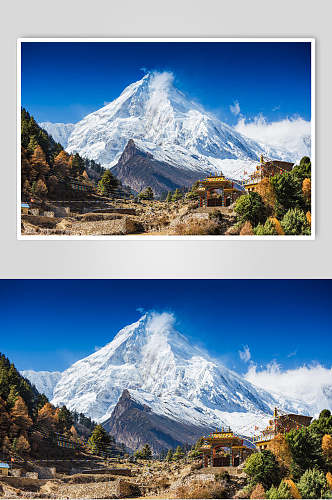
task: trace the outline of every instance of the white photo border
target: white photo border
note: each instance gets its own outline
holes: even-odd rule
[[[290,240],[301,241],[311,241],[316,239],[316,148],[316,39],[312,37],[305,38],[299,37],[267,37],[227,37],[223,38],[207,37],[179,37],[141,37],[97,38],[90,37],[82,38],[71,37],[48,38],[40,37],[34,38],[17,38],[17,233],[17,240],[56,240],[60,241],[75,240],[109,241],[114,240],[135,240],[139,241],[156,240],[172,241],[177,240],[204,240],[208,241],[215,240],[219,241],[226,240],[244,241],[271,240],[286,241]],[[297,43],[302,42],[311,44],[311,164],[312,168],[311,199],[312,204],[311,213],[311,235],[262,236],[248,235],[244,236],[232,235],[181,236],[177,235],[124,235],[90,236],[44,235],[21,235],[21,228],[21,47],[22,43],[37,43],[39,42],[61,43],[66,42],[77,42],[81,43],[88,42],[144,42],[148,43],[153,42],[213,43],[238,42],[244,43],[261,42],[278,42]]]

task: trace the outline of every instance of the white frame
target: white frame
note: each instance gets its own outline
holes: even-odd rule
[[[292,240],[299,241],[303,240],[310,241],[315,240],[316,220],[315,179],[316,175],[316,138],[315,134],[316,130],[315,81],[316,70],[315,53],[315,38],[301,38],[297,37],[291,38],[230,38],[173,38],[144,38],[139,37],[129,38],[91,38],[17,38],[17,45],[17,240],[94,240],[137,240],[141,241],[150,240],[164,240],[168,241],[179,240],[204,240],[208,241],[215,240],[234,240],[239,241],[276,240],[283,241]],[[21,235],[21,228],[21,115],[21,45],[23,43],[46,42],[140,42],[207,42],[277,42],[304,42],[311,43],[311,149],[312,183],[311,235],[259,236],[208,235],[204,236],[154,235],[145,236],[144,234],[138,235],[78,236],[56,235]]]

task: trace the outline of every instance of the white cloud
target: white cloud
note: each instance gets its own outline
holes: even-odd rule
[[[113,101],[104,101],[103,105],[104,103],[104,107],[105,106],[111,103]]]
[[[257,365],[252,364],[249,368],[245,376],[248,381],[272,393],[281,394],[287,401],[287,398],[304,403],[299,403],[299,409],[306,405],[311,408],[312,414],[316,415],[324,408],[332,409],[332,368],[326,368],[319,363],[308,365],[304,365],[294,369],[285,370],[277,363],[273,361],[264,368],[258,370]]]
[[[236,116],[240,114],[240,106],[238,101],[234,101],[233,105],[230,105],[230,109],[233,114],[236,115]]]
[[[248,345],[244,346],[243,347],[243,351],[239,350],[238,352],[241,360],[247,363],[248,362],[250,361],[251,357],[250,349],[249,349]]]
[[[238,122],[235,129],[242,134],[260,143],[264,143],[277,148],[281,148],[294,154],[299,159],[305,155],[310,156],[311,140],[311,122],[307,121],[300,117],[286,118],[280,121],[268,122],[263,115],[258,115],[252,120],[247,120],[243,117],[239,118]]]

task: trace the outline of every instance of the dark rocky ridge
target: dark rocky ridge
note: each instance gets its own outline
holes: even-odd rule
[[[104,428],[113,435],[116,441],[123,442],[129,449],[134,450],[148,443],[155,452],[160,452],[166,449],[173,448],[179,445],[192,444],[200,437],[204,434],[211,432],[211,429],[178,422],[169,418],[153,413],[148,405],[143,405],[133,400],[128,390],[124,390],[117,404],[114,409],[110,418],[103,423]]]
[[[173,191],[177,188],[189,187],[200,178],[204,176],[204,173],[200,173],[179,167],[175,167],[167,163],[156,160],[150,153],[142,151],[138,149],[133,139],[130,139],[127,144],[117,164],[111,170],[123,183],[133,189],[134,191],[139,192],[148,186],[152,188],[156,196],[162,196],[169,191]]]

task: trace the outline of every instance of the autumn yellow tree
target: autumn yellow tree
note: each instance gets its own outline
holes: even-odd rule
[[[47,427],[48,429],[55,430],[58,418],[57,419],[57,414],[55,409],[48,401],[40,410],[39,408],[37,419],[37,424],[43,426]]]
[[[41,175],[45,177],[49,172],[49,166],[46,160],[46,157],[44,152],[41,147],[37,145],[31,158],[30,161],[31,166]]]
[[[58,178],[62,178],[66,177],[70,175],[71,163],[71,158],[63,149],[54,159],[54,169],[56,174]]]
[[[250,496],[250,499],[265,499],[266,497],[264,488],[262,484],[258,483],[255,487]]]
[[[255,189],[255,190],[261,197],[265,205],[269,209],[269,213],[272,214],[273,213],[276,200],[274,190],[270,182],[270,179],[266,177],[262,179],[262,181],[258,183]]]
[[[284,466],[289,470],[292,460],[292,456],[287,442],[284,435],[279,433],[268,443],[268,449],[274,454],[278,461],[280,465]]]
[[[311,203],[311,179],[309,178],[305,178],[303,181],[302,186],[302,190],[303,196],[306,202],[309,204]]]
[[[32,426],[32,421],[28,413],[27,407],[24,401],[21,396],[18,396],[10,414],[12,423],[11,427],[11,431],[12,435],[16,435],[20,431],[25,431]]]
[[[331,435],[327,434],[325,434],[322,439],[322,450],[323,454],[328,462],[332,461],[332,439]]]

